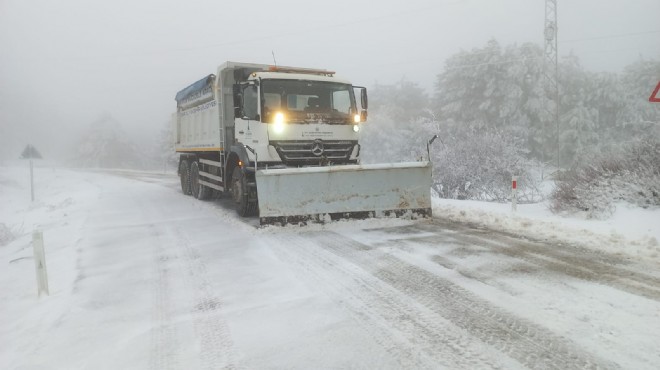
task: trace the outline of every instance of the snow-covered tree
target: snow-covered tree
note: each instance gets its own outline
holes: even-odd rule
[[[140,169],[145,167],[145,155],[129,138],[123,130],[118,122],[109,114],[105,114],[95,121],[91,123],[88,129],[82,136],[76,148],[72,164],[81,167],[108,168],[117,168]]]
[[[560,163],[569,164],[580,160],[582,156],[597,144],[597,126],[594,118],[597,117],[597,112],[584,106],[581,102],[561,117],[560,144]]]
[[[484,48],[459,53],[448,59],[443,72],[438,75],[433,108],[442,122],[460,131],[466,128],[486,128],[504,130],[527,142],[526,148],[536,150],[538,145],[544,142],[541,131],[544,127],[539,123],[542,109],[543,90],[541,84],[541,49],[534,44],[514,45],[503,49],[495,40],[491,40]]]
[[[415,155],[413,150],[415,133],[418,129],[414,122],[396,120],[390,116],[385,112],[375,112],[370,114],[368,122],[362,126],[361,139],[361,160],[365,163],[400,162],[413,160]]]
[[[434,166],[434,188],[443,197],[501,200],[508,198],[511,174],[518,175],[521,186],[528,185],[528,200],[540,198],[533,173],[538,160],[554,161],[556,155],[560,154],[560,164],[565,167],[586,165],[600,154],[623,153],[641,138],[660,135],[660,104],[649,103],[647,98],[660,77],[660,68],[657,62],[643,60],[628,67],[623,75],[611,73],[592,73],[584,70],[576,56],[570,55],[562,59],[559,66],[559,102],[546,89],[543,78],[542,49],[534,44],[503,46],[493,40],[483,47],[458,53],[449,58],[438,77],[434,96],[426,110],[418,105],[424,100],[414,83],[403,83],[393,86],[378,86],[372,90],[370,118],[363,131],[363,161],[371,162],[415,160],[426,156],[425,143],[434,133],[440,135],[444,145],[435,145],[432,151]],[[554,111],[558,106],[560,122],[555,122]]]
[[[416,83],[402,79],[394,85],[384,85],[376,84],[370,91],[370,110],[377,113],[385,114],[396,121],[403,122],[407,122],[417,118],[427,116],[428,97],[425,91]]]
[[[179,157],[175,150],[173,126],[169,121],[162,128],[156,137],[151,156],[152,163],[153,167],[165,170],[176,170],[178,166]]]
[[[428,117],[432,114],[427,107],[428,101],[426,93],[415,83],[408,82],[403,79],[395,85],[377,85],[370,91],[370,110],[368,122],[362,126],[361,141],[361,158],[364,163],[399,162],[414,160],[419,157],[422,147],[425,151],[424,141],[420,136],[424,132],[423,125],[426,120],[421,117]]]
[[[619,119],[621,133],[625,138],[645,136],[649,134],[660,135],[660,103],[651,103],[648,99],[653,90],[660,81],[660,61],[646,60],[639,60],[626,68],[622,76],[622,83],[623,97],[625,104],[620,114]]]
[[[539,201],[542,197],[539,189],[538,178],[529,171],[538,165],[526,158],[524,143],[507,132],[493,128],[479,129],[475,127],[460,131],[450,132],[441,129],[440,136],[443,142],[434,146],[431,152],[434,167],[433,176],[433,188],[442,198],[463,199],[474,199],[494,201],[506,201],[510,199],[512,176],[517,176],[519,184],[519,198],[523,201]]]

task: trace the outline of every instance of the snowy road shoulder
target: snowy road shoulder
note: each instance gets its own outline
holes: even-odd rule
[[[517,212],[512,212],[510,204],[505,204],[471,201],[463,201],[440,199],[434,198],[434,217],[462,223],[468,223],[537,240],[569,244],[618,255],[629,258],[644,259],[660,265],[660,209],[649,210],[622,204],[617,205],[616,210],[612,217],[606,220],[581,219],[579,215],[564,216],[552,214],[544,203],[518,205]]]

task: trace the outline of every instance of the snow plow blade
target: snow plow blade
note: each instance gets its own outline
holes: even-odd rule
[[[325,221],[330,219],[347,218],[362,218],[409,214],[422,217],[431,217],[431,164],[427,162],[410,162],[367,165],[343,165],[323,167],[272,169],[259,170],[256,174],[260,225],[297,223],[309,220]]]

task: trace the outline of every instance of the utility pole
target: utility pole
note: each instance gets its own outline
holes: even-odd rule
[[[558,70],[558,61],[557,36],[558,32],[557,21],[557,0],[545,0],[544,54],[543,65],[543,79],[544,91],[548,94],[547,99],[544,99],[543,104],[548,117],[553,117],[545,120],[543,127],[546,140],[551,138],[552,122],[554,119],[555,128],[556,166],[559,167],[560,163],[559,150],[560,152],[559,141],[559,101]],[[549,103],[549,99],[554,100],[554,110]],[[545,162],[545,147],[543,151],[544,160]]]

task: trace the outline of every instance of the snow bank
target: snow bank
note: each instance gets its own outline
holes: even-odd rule
[[[617,204],[613,216],[606,220],[587,219],[585,215],[564,216],[551,213],[546,203],[519,205],[516,212],[512,212],[510,204],[452,200],[433,198],[433,217],[459,222],[473,223],[486,228],[512,233],[533,239],[560,242],[630,257],[648,259],[660,264],[660,210],[647,210],[624,203]]]

